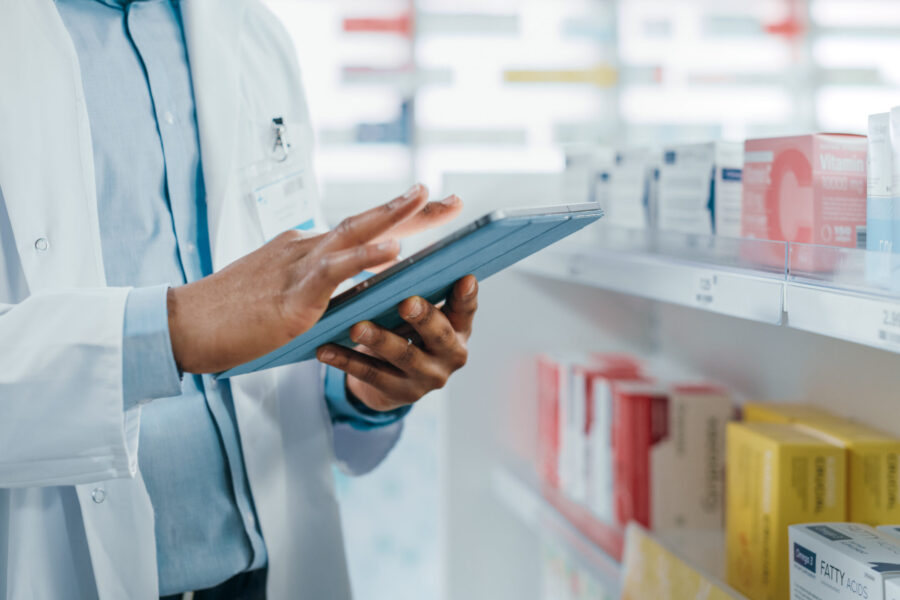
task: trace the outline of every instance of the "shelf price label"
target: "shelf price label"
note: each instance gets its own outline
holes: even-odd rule
[[[881,344],[888,345],[896,348],[900,348],[900,306],[893,304],[885,304],[878,313],[879,319],[877,326],[876,338]]]
[[[715,307],[718,284],[718,275],[711,273],[701,273],[694,277],[694,283],[692,291],[692,300],[695,305],[702,308],[710,308]]]

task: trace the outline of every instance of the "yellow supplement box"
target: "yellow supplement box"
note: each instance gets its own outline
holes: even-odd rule
[[[844,520],[846,511],[845,496],[846,451],[792,425],[773,423],[729,423],[727,429],[726,508],[727,578],[729,585],[753,600],[789,600],[789,572],[788,525],[800,523]]]
[[[849,421],[828,420],[800,421],[798,427],[847,450],[847,505],[849,521],[875,526],[900,522],[900,474],[897,469],[900,456],[900,439],[870,427]]]
[[[809,432],[847,450],[848,520],[875,526],[900,522],[900,438],[891,435],[851,420],[838,417],[822,409],[810,405],[751,403],[744,406],[745,421],[762,422],[789,422],[805,428]]]
[[[762,422],[787,424],[817,419],[840,419],[836,415],[814,405],[797,403],[773,403],[754,402],[744,404],[742,408],[744,422]]]

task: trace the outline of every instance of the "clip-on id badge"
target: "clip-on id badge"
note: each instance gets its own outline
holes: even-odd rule
[[[292,150],[286,136],[286,127],[279,117],[273,120],[275,135],[270,157],[247,168],[244,177],[249,199],[255,209],[263,235],[267,241],[290,229],[295,229],[312,234],[317,231],[318,197],[311,166],[302,160],[302,153]]]

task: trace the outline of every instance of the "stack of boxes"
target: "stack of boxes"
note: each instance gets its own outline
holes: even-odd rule
[[[708,143],[668,147],[664,149],[658,189],[658,229],[687,233],[736,237],[741,236],[743,145],[736,142],[717,141]]]
[[[900,439],[810,405],[791,403],[748,403],[743,406],[743,422],[733,421],[733,406],[728,391],[714,385],[662,385],[655,383],[637,359],[617,354],[595,354],[586,356],[543,356],[539,358],[540,400],[540,471],[543,479],[555,492],[584,508],[594,522],[616,533],[632,520],[654,531],[707,531],[725,529],[727,583],[752,600],[820,600],[843,598],[900,600]]]
[[[656,530],[686,528],[721,529],[723,521],[725,426],[735,413],[728,392],[714,385],[654,385],[636,360],[623,356],[598,354],[579,358],[542,356],[538,362],[540,426],[539,447],[540,474],[545,483],[561,492],[568,499],[588,509],[596,521],[617,532],[633,520]],[[696,493],[684,494],[686,488]]]
[[[728,582],[753,600],[759,599],[776,600],[822,598],[830,596],[805,595],[789,585],[789,572],[792,579],[795,560],[809,560],[795,557],[787,540],[788,528],[802,523],[851,521],[859,524],[860,530],[870,526],[900,522],[898,467],[900,440],[876,430],[808,405],[751,403],[744,406],[745,422],[730,424],[728,432],[727,511]]]

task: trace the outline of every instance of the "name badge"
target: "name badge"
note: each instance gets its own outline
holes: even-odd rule
[[[259,186],[252,190],[253,201],[264,237],[268,241],[290,228],[306,232],[312,233],[316,230],[317,197],[309,188],[313,183],[304,170],[298,170],[284,174],[273,181]]]
[[[319,199],[311,162],[303,148],[297,148],[289,141],[287,127],[282,118],[276,116],[269,131],[269,157],[247,168],[243,177],[246,194],[255,211],[264,238],[267,242],[285,231],[294,229],[311,234],[323,232],[322,225],[316,221],[319,216]]]

